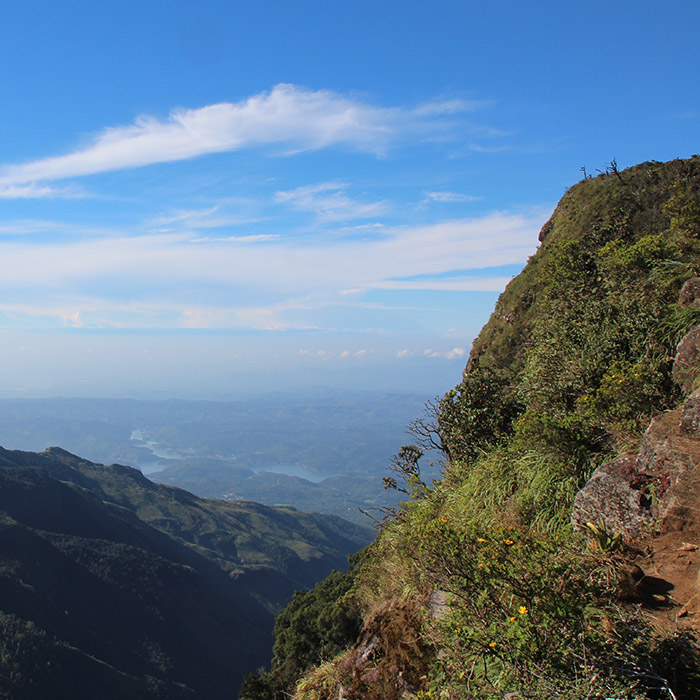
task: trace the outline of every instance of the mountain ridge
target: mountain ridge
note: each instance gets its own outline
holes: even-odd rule
[[[173,487],[153,484],[137,470],[119,465],[104,466],[83,460],[57,447],[38,453],[0,450],[0,622],[5,632],[0,650],[0,698],[91,698],[101,684],[114,684],[114,697],[160,698],[229,698],[245,672],[263,663],[270,650],[273,615],[297,588],[307,587],[334,568],[342,568],[348,555],[370,539],[365,530],[335,518],[252,504],[212,502]],[[95,681],[82,685],[64,679],[84,673]]]
[[[568,190],[540,234],[541,246],[501,296],[491,317],[475,341],[461,383],[445,395],[419,423],[414,443],[399,454],[387,483],[403,488],[409,499],[386,520],[341,599],[324,603],[329,607],[354,599],[361,635],[335,639],[342,650],[332,659],[296,654],[290,635],[299,647],[315,637],[312,627],[280,625],[270,672],[246,679],[241,700],[333,700],[412,700],[480,698],[491,700],[578,700],[613,697],[623,700],[696,699],[700,690],[700,608],[687,605],[690,595],[698,592],[696,530],[681,527],[669,542],[664,498],[689,499],[680,505],[700,512],[694,489],[664,488],[671,432],[662,432],[664,415],[688,415],[687,426],[700,426],[698,394],[683,395],[698,386],[698,375],[678,382],[673,360],[683,338],[693,338],[690,358],[700,358],[700,310],[678,299],[684,283],[700,277],[700,156],[665,163],[648,162],[620,171],[614,161],[601,176],[585,178]],[[623,471],[627,482],[617,482],[571,527],[572,505],[592,477],[622,454],[636,455]],[[649,516],[642,535],[631,533],[608,516],[631,494]],[[442,479],[429,485],[421,476],[421,448],[437,443],[446,457]],[[698,470],[679,450],[676,475]]]
[[[0,446],[38,452],[54,444],[94,462],[127,464],[141,469],[153,481],[172,484],[204,497],[294,506],[300,510],[332,513],[361,525],[367,522],[358,510],[396,504],[395,495],[382,489],[378,476],[404,439],[405,427],[420,410],[428,396],[374,392],[327,391],[296,395],[274,394],[254,399],[223,402],[189,401],[149,401],[90,399],[0,399]]]

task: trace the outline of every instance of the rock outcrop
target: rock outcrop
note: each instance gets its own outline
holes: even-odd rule
[[[652,521],[650,497],[641,486],[646,482],[637,471],[637,455],[628,453],[599,467],[585,486],[576,496],[572,512],[572,522],[577,529],[584,529],[588,522],[601,526],[609,533],[623,533],[627,538],[640,536]]]
[[[668,532],[688,529],[700,531],[700,389],[688,396],[682,407],[654,417],[642,439],[639,452],[625,454],[599,467],[576,497],[572,511],[572,522],[579,530],[590,522],[603,525],[608,532],[620,533],[628,540],[635,540],[648,533],[651,527],[658,532]],[[686,393],[691,389],[700,370],[700,325],[690,331],[679,343],[672,374]],[[700,292],[700,278],[692,278],[683,288],[681,300],[697,299]]]
[[[693,626],[700,627],[700,580],[698,576],[700,565],[700,388],[691,393],[680,408],[655,416],[642,438],[638,453],[627,453],[599,467],[576,496],[572,511],[572,523],[576,529],[584,530],[589,522],[602,527],[610,534],[620,533],[626,542],[645,550],[644,564],[646,577],[665,582],[672,591],[671,599],[681,606],[678,617],[688,617]],[[691,391],[696,379],[700,357],[700,326],[690,331],[679,344],[673,371],[683,391]],[[681,294],[681,303],[700,303],[700,279],[695,278],[685,285]]]

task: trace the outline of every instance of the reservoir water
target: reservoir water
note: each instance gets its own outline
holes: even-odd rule
[[[258,473],[264,472],[302,478],[312,482],[317,483],[336,474],[331,472],[325,472],[309,469],[303,466],[294,464],[271,464],[258,467],[252,467],[251,471]],[[145,430],[141,429],[134,429],[130,436],[130,440],[139,446],[148,449],[155,458],[171,461],[176,460],[182,460],[198,456],[191,452],[184,451],[180,452],[173,450],[147,438]],[[162,461],[140,462],[136,465],[146,476],[165,469],[168,465]],[[224,458],[212,457],[206,458],[224,462],[230,462],[236,459],[235,455]]]

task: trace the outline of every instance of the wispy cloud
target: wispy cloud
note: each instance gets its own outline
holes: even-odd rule
[[[77,199],[87,196],[77,188],[57,188],[46,185],[40,185],[33,182],[24,182],[19,184],[11,181],[4,183],[0,183],[0,199],[54,199],[58,198],[65,199]]]
[[[43,185],[34,184],[159,163],[178,161],[212,153],[238,150],[258,146],[276,146],[289,153],[340,146],[383,155],[395,139],[417,129],[423,130],[440,117],[476,109],[479,103],[454,100],[425,104],[413,109],[377,106],[327,90],[313,90],[289,84],[279,84],[270,90],[237,102],[225,102],[192,109],[174,109],[165,120],[143,115],[128,125],[107,128],[92,138],[85,147],[66,154],[3,167],[0,171],[0,197],[43,197],[66,196],[66,192]]]
[[[315,185],[301,187],[288,191],[280,191],[275,194],[275,201],[279,203],[288,204],[297,210],[314,212],[320,221],[347,221],[357,219],[376,217],[386,213],[389,208],[388,203],[382,201],[365,203],[351,199],[346,193],[349,186],[347,183],[329,182]]]
[[[469,270],[523,263],[533,251],[536,234],[547,215],[526,216],[498,213],[474,219],[458,219],[425,226],[386,228],[380,237],[328,239],[325,235],[299,242],[287,237],[194,238],[189,232],[112,236],[67,236],[62,239],[30,236],[0,237],[0,254],[4,266],[0,289],[6,303],[20,293],[27,304],[59,308],[62,314],[79,311],[81,322],[122,323],[138,325],[268,328],[311,328],[327,325],[327,320],[315,320],[314,311],[337,305],[371,306],[361,296],[371,290],[404,290],[501,291],[510,279],[500,271],[492,277],[480,274],[469,277]],[[139,300],[137,306],[125,308],[125,297]],[[461,276],[446,274],[455,269],[462,270]],[[36,230],[43,230],[43,222],[34,222]]]
[[[433,101],[424,103],[418,106],[414,111],[415,114],[424,116],[433,115],[444,115],[475,111],[491,104],[491,102],[486,100],[478,100],[450,99],[449,100]]]
[[[306,356],[314,358],[319,358],[323,359],[328,358],[329,354],[328,350],[320,350],[301,349],[297,352],[301,356]]]
[[[187,159],[209,153],[235,150],[256,145],[275,144],[298,150],[310,150],[341,144],[372,152],[383,152],[390,140],[397,115],[394,109],[376,107],[358,102],[329,91],[314,91],[282,83],[271,90],[236,103],[219,103],[196,109],[176,109],[164,120],[143,116],[130,125],[109,128],[97,135],[87,147],[62,156],[47,158],[19,165],[6,166],[0,175],[0,185],[10,185],[60,179],[152,164]]]
[[[426,201],[432,201],[442,203],[451,203],[472,202],[480,200],[481,197],[446,191],[434,191],[430,192],[425,192]]]
[[[243,213],[231,213],[224,204],[215,204],[204,208],[188,209],[179,209],[167,214],[163,214],[146,220],[144,226],[156,232],[194,231],[246,225],[262,221],[264,217]],[[250,209],[254,206],[252,202],[244,201],[236,202],[235,211]],[[230,205],[230,201],[225,204]]]
[[[383,280],[374,284],[372,288],[392,290],[422,290],[459,291],[464,292],[471,291],[498,292],[502,291],[512,278],[499,276],[500,277],[470,277],[448,278],[412,280]]]
[[[450,360],[461,358],[467,354],[465,348],[455,347],[446,351],[439,351],[431,349],[425,349],[423,352],[423,356],[431,358],[440,358]]]
[[[527,216],[497,213],[472,219],[459,219],[413,227],[387,228],[381,237],[367,240],[341,239],[330,246],[324,237],[297,245],[287,239],[217,240],[192,244],[189,233],[148,234],[35,243],[32,238],[2,242],[0,250],[4,263],[2,284],[64,284],[82,278],[104,279],[105,275],[120,278],[181,282],[192,279],[217,281],[227,285],[244,284],[272,289],[332,288],[342,290],[398,286],[417,288],[440,288],[441,279],[405,279],[422,275],[437,275],[453,269],[469,270],[523,262],[532,251],[537,232],[545,218],[544,214]]]
[[[217,227],[222,225],[220,214],[221,205],[216,205],[205,208],[183,210],[179,210],[167,215],[161,215],[148,220],[145,222],[147,226],[151,226],[155,228],[165,227],[175,224],[189,228],[193,227],[200,228],[206,228]]]
[[[501,153],[509,151],[513,149],[513,146],[508,144],[490,145],[481,144],[476,142],[470,142],[468,145],[468,150],[470,151],[482,153]]]
[[[369,353],[368,349],[363,349],[357,350],[344,350],[340,353],[339,357],[342,359],[346,359],[354,357],[361,358],[366,357]]]
[[[245,243],[277,240],[281,238],[281,234],[251,234],[247,235],[212,236],[203,236],[199,235],[188,238],[188,241],[192,243],[211,243],[215,242],[236,243]]]
[[[105,226],[101,227],[49,219],[17,219],[0,222],[0,236],[28,236],[46,234],[50,234],[54,239],[59,237],[92,236],[117,237],[123,235],[125,231]]]

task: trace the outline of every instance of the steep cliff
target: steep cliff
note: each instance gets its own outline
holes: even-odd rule
[[[249,684],[241,698],[282,697],[283,690],[294,690],[296,700],[426,698],[635,698],[697,698],[700,694],[697,595],[700,495],[700,394],[695,394],[699,363],[700,309],[695,301],[700,269],[700,156],[685,160],[645,164],[583,180],[568,191],[541,232],[539,250],[501,296],[491,318],[475,342],[461,383],[419,424],[418,441],[438,442],[446,460],[442,480],[429,486],[421,482],[416,461],[400,469],[412,498],[383,525],[379,537],[355,575],[351,596],[361,611],[363,629],[358,640],[335,658],[309,670],[294,687],[275,685],[275,662],[264,691]]]

